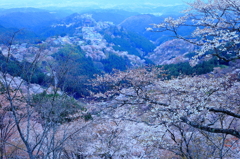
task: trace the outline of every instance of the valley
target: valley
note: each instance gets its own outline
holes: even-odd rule
[[[156,1],[137,3],[138,1],[109,3],[108,1],[96,1],[92,4],[84,1],[84,5],[70,0],[64,5],[65,1],[59,1],[55,6],[42,0],[38,2],[25,2],[29,7],[11,8],[5,6],[20,4],[5,1],[0,13],[0,159],[14,158],[19,159],[109,159],[140,158],[144,159],[217,158],[239,158],[239,146],[240,132],[238,127],[239,123],[240,76],[239,31],[239,2],[233,0],[231,4],[226,0],[221,1],[194,1],[186,5],[174,0],[170,3]],[[218,21],[211,19],[205,9],[210,7],[212,14]],[[187,6],[192,8],[181,13]],[[224,8],[223,2],[231,11]]]

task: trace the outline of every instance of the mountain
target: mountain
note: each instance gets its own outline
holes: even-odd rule
[[[22,30],[20,35],[19,33],[16,40],[20,40],[31,42],[38,41],[42,39],[47,37],[42,35],[45,33],[42,31],[49,27],[55,22],[69,14],[61,11],[49,11],[44,9],[32,8],[12,8],[10,9],[4,9],[0,10],[0,25],[9,31],[10,35],[13,31]],[[0,31],[4,29],[0,28]],[[5,32],[6,35],[9,32]],[[10,29],[7,28],[12,28]],[[53,35],[55,34],[50,34]]]
[[[6,29],[6,26],[17,28],[27,27],[27,31],[33,31],[21,35],[23,39],[34,39],[39,42],[47,42],[49,45],[60,48],[66,45],[80,46],[84,53],[85,52],[87,57],[89,57],[93,60],[95,67],[106,72],[111,72],[113,68],[123,70],[129,67],[155,63],[156,64],[161,64],[167,61],[178,57],[187,52],[192,52],[193,48],[180,41],[170,41],[169,34],[163,33],[149,32],[145,29],[150,26],[150,24],[162,22],[167,15],[157,16],[149,14],[140,14],[133,12],[129,12],[121,10],[94,10],[82,13],[75,13],[60,19],[56,18],[50,11],[28,8],[22,11],[18,8],[6,11],[0,15],[0,23],[4,24],[2,30]],[[161,45],[156,49],[155,49],[157,45]],[[118,66],[114,64],[118,62]]]
[[[150,60],[145,58],[147,55],[155,49],[155,45],[146,38],[138,34],[127,30],[120,26],[116,25],[112,22],[99,20],[95,20],[92,14],[83,14],[75,13],[71,15],[66,17],[59,20],[56,20],[46,25],[47,26],[40,25],[39,26],[37,22],[32,24],[33,32],[36,36],[35,37],[36,40],[28,43],[35,44],[43,43],[49,47],[49,48],[54,47],[55,49],[46,50],[46,53],[50,51],[49,55],[57,52],[56,50],[60,49],[66,45],[69,45],[73,47],[77,46],[81,47],[82,51],[84,52],[86,57],[90,58],[93,62],[94,66],[101,71],[110,72],[114,69],[126,70],[128,68],[134,66],[139,66],[152,63]],[[26,54],[21,51],[16,51],[16,58],[22,59],[22,54]],[[123,12],[119,11],[115,13],[121,16],[129,16],[129,12]],[[27,36],[22,39],[28,39],[33,35],[27,34],[20,34]],[[27,47],[23,46],[15,46],[20,50]],[[19,26],[19,20],[14,26]],[[26,13],[21,12],[22,15]]]
[[[24,13],[31,12],[47,12],[47,10],[37,8],[27,7],[25,8],[16,8],[4,9],[0,9],[0,15],[9,14],[9,13],[18,12],[26,12]]]
[[[177,15],[181,14],[181,11],[186,9],[188,7],[184,4],[178,5],[163,5],[158,3],[154,3],[150,2],[152,3],[139,4],[135,3],[129,4],[125,4],[117,5],[112,8],[117,9],[121,9],[132,12],[137,12],[143,14],[147,14],[162,15],[170,14],[171,15]]]
[[[94,10],[86,12],[82,12],[82,14],[92,14],[92,17],[97,21],[109,21],[115,23],[113,24],[118,24],[125,20],[127,18],[138,14],[140,13],[135,12],[131,12],[120,9],[97,9],[99,10]]]
[[[130,31],[134,32],[143,36],[147,38],[152,41],[156,42],[157,45],[168,40],[170,40],[170,36],[169,38],[170,33],[166,33],[152,32],[147,31],[146,28],[151,27],[151,24],[156,24],[161,22],[164,21],[165,16],[156,16],[149,14],[141,14],[133,16],[132,16],[126,19],[118,25]]]
[[[12,37],[14,33],[18,32],[15,37],[14,40],[15,43],[19,42],[24,43],[26,42],[31,43],[39,39],[39,37],[33,32],[29,30],[25,29],[20,30],[17,28],[7,28],[0,25],[0,43],[6,43],[6,41],[8,41]]]
[[[32,30],[34,30],[36,27],[46,25],[57,19],[56,18],[55,15],[54,15],[47,11],[38,10],[36,11],[31,11],[23,9],[24,10],[18,9],[14,10],[6,11],[1,12],[0,17],[0,25],[10,28],[20,28],[18,29],[24,28]]]
[[[182,40],[176,39],[173,40],[170,40],[165,42],[160,45],[150,54],[149,54],[148,58],[154,62],[156,64],[164,65],[165,64],[174,64],[182,62],[189,61],[189,58],[183,56],[196,50],[196,48],[194,45]]]
[[[172,32],[159,32],[155,31],[151,32],[146,30],[146,28],[151,27],[152,27],[152,24],[158,24],[164,22],[164,19],[168,17],[173,17],[171,18],[176,19],[181,15],[169,14],[165,14],[160,16],[156,16],[151,14],[141,14],[133,16],[132,16],[126,19],[122,22],[119,25],[130,31],[135,32],[147,38],[152,41],[157,45],[159,45],[162,43],[173,39],[174,35]],[[182,36],[187,36],[195,29],[192,27],[179,27],[178,30],[178,34]]]

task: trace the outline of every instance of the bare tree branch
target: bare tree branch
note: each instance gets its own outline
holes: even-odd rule
[[[188,117],[181,117],[182,122],[183,122],[195,128],[209,132],[214,133],[218,133],[229,134],[238,138],[240,138],[240,132],[237,131],[233,129],[228,129],[214,128],[206,126],[201,125],[195,122],[190,121],[186,118]]]

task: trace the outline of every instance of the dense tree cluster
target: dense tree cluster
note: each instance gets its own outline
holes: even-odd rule
[[[102,111],[111,114],[111,118],[115,119],[132,121],[145,123],[150,126],[157,126],[161,125],[161,129],[166,131],[171,137],[173,143],[170,145],[164,142],[170,142],[162,133],[163,137],[159,144],[162,148],[176,153],[183,157],[192,158],[196,158],[199,152],[194,148],[204,143],[193,143],[198,138],[203,138],[202,140],[215,143],[218,137],[221,139],[222,148],[212,154],[205,154],[201,153],[202,157],[208,158],[208,155],[219,155],[220,158],[226,155],[238,155],[237,150],[232,154],[226,153],[230,148],[233,153],[233,148],[238,139],[231,140],[229,134],[238,138],[240,133],[237,127],[239,123],[239,83],[236,74],[230,74],[223,77],[210,77],[201,76],[177,78],[169,80],[164,80],[164,72],[158,69],[148,68],[144,69],[131,70],[124,72],[120,72],[103,76],[99,76],[96,81],[96,85],[103,85],[107,88],[112,88],[104,93],[96,94],[96,97],[113,101]],[[206,131],[212,133],[221,134],[223,135],[209,135],[201,131]],[[230,142],[230,147],[225,147],[226,139]],[[201,150],[209,153],[212,150]],[[211,145],[205,145],[205,149],[207,147]],[[151,134],[154,136],[157,134]],[[216,144],[214,147],[217,148]]]
[[[104,32],[104,37],[108,43],[112,43],[116,46],[113,46],[114,49],[118,51],[126,51],[130,54],[136,55],[137,56],[142,57],[148,53],[153,51],[155,48],[154,44],[152,43],[144,37],[132,32],[128,32],[123,29],[120,29],[116,27],[112,27]],[[143,52],[145,53],[141,54],[137,49],[139,49]]]
[[[104,66],[104,70],[106,73],[110,73],[114,70],[112,69],[115,69],[123,71],[127,69],[130,65],[130,61],[126,58],[123,58],[118,56],[114,54],[110,54],[107,59],[105,59],[101,60],[101,61]]]
[[[52,55],[56,61],[57,62],[51,65],[52,69],[54,69],[55,78],[57,79],[57,87],[62,89],[60,90],[68,92],[71,94],[75,94],[75,98],[76,97],[86,96],[88,94],[87,89],[89,88],[88,81],[89,78],[93,78],[93,75],[99,73],[99,72],[94,66],[92,59],[88,57],[85,57],[85,53],[82,51],[81,47],[75,47],[69,46],[67,45],[56,53]]]
[[[197,75],[206,74],[211,72],[213,71],[215,67],[223,67],[221,68],[227,67],[228,63],[223,61],[218,60],[216,57],[213,58],[207,61],[203,61],[192,67],[189,63],[190,62],[186,62],[175,64],[163,65],[161,65],[157,67],[162,67],[165,71],[166,69],[166,74],[168,78],[175,77],[175,78],[180,76],[183,75],[192,75],[190,76]]]
[[[25,80],[28,80],[29,76],[31,76],[31,80],[29,81],[32,83],[40,84],[44,85],[45,84],[44,81],[47,80],[47,77],[40,68],[36,68],[33,72],[32,75],[28,74],[26,76],[23,72],[31,66],[31,63],[27,62],[29,61],[24,61],[20,62],[15,59],[16,58],[10,57],[9,58],[5,57],[0,51],[0,58],[1,68],[1,72],[10,74],[10,75],[14,76],[18,76]]]

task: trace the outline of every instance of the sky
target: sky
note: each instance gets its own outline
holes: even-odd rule
[[[37,7],[37,8],[53,6],[57,7],[61,7],[84,6],[97,5],[102,7],[113,6],[117,4],[127,4],[134,3],[135,5],[142,4],[150,3],[151,4],[166,5],[170,5],[183,4],[185,0],[0,0],[0,8],[29,7]]]

